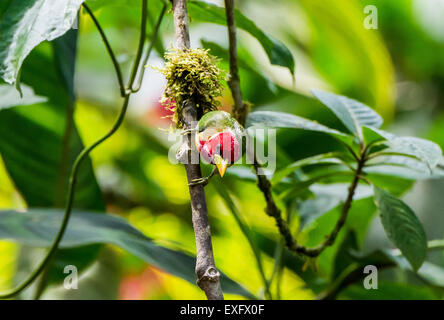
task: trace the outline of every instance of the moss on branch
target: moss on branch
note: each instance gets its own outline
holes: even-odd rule
[[[222,81],[225,80],[225,75],[218,65],[219,60],[215,57],[209,54],[207,50],[196,48],[198,49],[187,49],[185,50],[173,49],[166,53],[165,59],[166,63],[164,68],[156,68],[167,78],[167,87],[161,101],[165,107],[175,112],[173,118],[179,128],[183,126],[181,113],[184,102],[191,99],[198,110],[198,119],[207,112],[218,109],[220,102],[215,99],[222,95]]]

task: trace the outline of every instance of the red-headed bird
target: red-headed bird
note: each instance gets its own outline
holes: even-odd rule
[[[198,131],[195,137],[196,146],[204,160],[216,166],[210,177],[215,173],[216,168],[222,178],[228,167],[235,163],[241,157],[242,153],[240,146],[242,141],[243,129],[241,125],[228,113],[224,111],[212,111],[205,114],[200,120],[198,124]],[[209,177],[202,179],[201,183],[206,183]]]

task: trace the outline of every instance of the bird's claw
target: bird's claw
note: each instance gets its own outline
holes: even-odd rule
[[[209,181],[209,177],[204,177],[202,178],[194,179],[187,185],[191,186],[200,185],[205,186],[207,185]]]

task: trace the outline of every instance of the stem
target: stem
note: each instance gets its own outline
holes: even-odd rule
[[[109,55],[111,59],[115,70],[119,85],[120,89],[120,93],[123,98],[126,94],[122,73],[118,62],[111,46],[103,30],[95,16],[92,11],[85,2],[82,5],[90,16],[96,26],[97,29],[104,43]]]
[[[149,45],[148,49],[142,64],[142,68],[140,72],[136,87],[131,89],[132,92],[135,93],[139,91],[141,87],[146,67],[147,62],[155,43],[155,41],[151,41]],[[157,38],[160,28],[160,26],[164,17],[167,7],[167,3],[164,3],[164,5],[159,16],[153,31],[152,38]]]
[[[232,95],[234,102],[233,112],[234,116],[240,124],[244,125],[246,119],[247,111],[246,104],[243,103],[241,90],[240,85],[240,79],[238,70],[237,53],[237,39],[236,28],[234,10],[234,0],[225,0],[226,17],[227,21],[228,33],[229,44],[230,70],[230,76],[228,82]]]
[[[144,45],[146,36],[147,14],[148,4],[148,0],[142,0],[142,9],[141,24],[140,28],[141,30],[139,39],[139,43],[138,47],[134,64],[131,73],[129,81],[127,88],[127,90],[131,92],[133,90],[131,89],[133,85],[138,72],[139,66],[143,52]]]
[[[123,104],[116,120],[109,132],[85,149],[78,155],[73,165],[70,176],[67,202],[65,207],[65,211],[61,225],[56,237],[51,246],[47,254],[36,269],[20,284],[16,287],[0,295],[0,299],[8,299],[18,294],[31,284],[40,275],[56,252],[66,230],[73,207],[73,204],[78,173],[81,165],[88,155],[92,151],[98,146],[112,136],[120,127],[123,122],[129,103],[131,92],[124,93],[124,99]],[[138,54],[133,65],[132,74],[136,74],[140,64],[141,55]],[[142,7],[146,9],[142,13],[142,20],[141,27],[146,26],[146,12],[147,0],[143,0]],[[144,46],[145,36],[140,38],[139,48]],[[132,87],[135,79],[131,78],[128,83],[128,87]],[[113,55],[112,51],[108,50],[109,55]],[[103,29],[98,25],[99,32]],[[155,41],[154,37],[151,41]],[[106,39],[103,33],[103,38]]]
[[[215,267],[208,214],[204,190],[203,185],[189,185],[191,204],[193,225],[196,242],[196,266],[197,284],[205,293],[209,300],[222,300],[224,299],[219,279],[220,275],[219,271]],[[190,46],[190,41],[188,25],[187,5],[185,0],[172,0],[173,5],[174,21],[176,41],[176,47],[181,50],[189,50]],[[194,180],[202,178],[201,170],[198,156],[191,140],[191,135],[186,135],[183,147],[187,150],[188,158],[186,162],[185,167],[189,184]],[[184,127],[185,130],[191,130],[198,119],[197,116],[197,109],[193,101],[188,100],[184,102],[182,114]],[[197,159],[196,163],[192,163],[191,158]]]
[[[296,240],[292,235],[287,222],[282,218],[281,211],[277,206],[274,201],[271,189],[271,184],[265,176],[258,173],[259,167],[256,157],[254,163],[255,172],[258,178],[258,186],[264,195],[267,204],[266,209],[266,213],[275,219],[278,228],[285,241],[285,243],[288,249],[296,253],[305,255],[309,257],[315,257],[320,255],[324,249],[333,244],[339,232],[345,223],[352,203],[354,194],[361,176],[362,171],[365,164],[367,149],[364,149],[359,159],[357,168],[354,174],[354,177],[350,186],[347,198],[342,209],[340,217],[334,229],[320,245],[313,248],[309,248],[298,245]]]

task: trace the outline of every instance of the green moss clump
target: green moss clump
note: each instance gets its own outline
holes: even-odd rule
[[[167,87],[161,101],[165,107],[175,112],[173,118],[179,128],[183,127],[182,118],[182,109],[184,101],[190,100],[194,102],[197,108],[199,117],[210,111],[216,110],[220,103],[216,98],[222,95],[222,87],[221,82],[225,79],[225,75],[217,65],[219,61],[217,58],[209,54],[207,50],[196,48],[198,49],[184,50],[173,49],[165,54],[166,63],[164,68],[158,70],[167,77]]]

